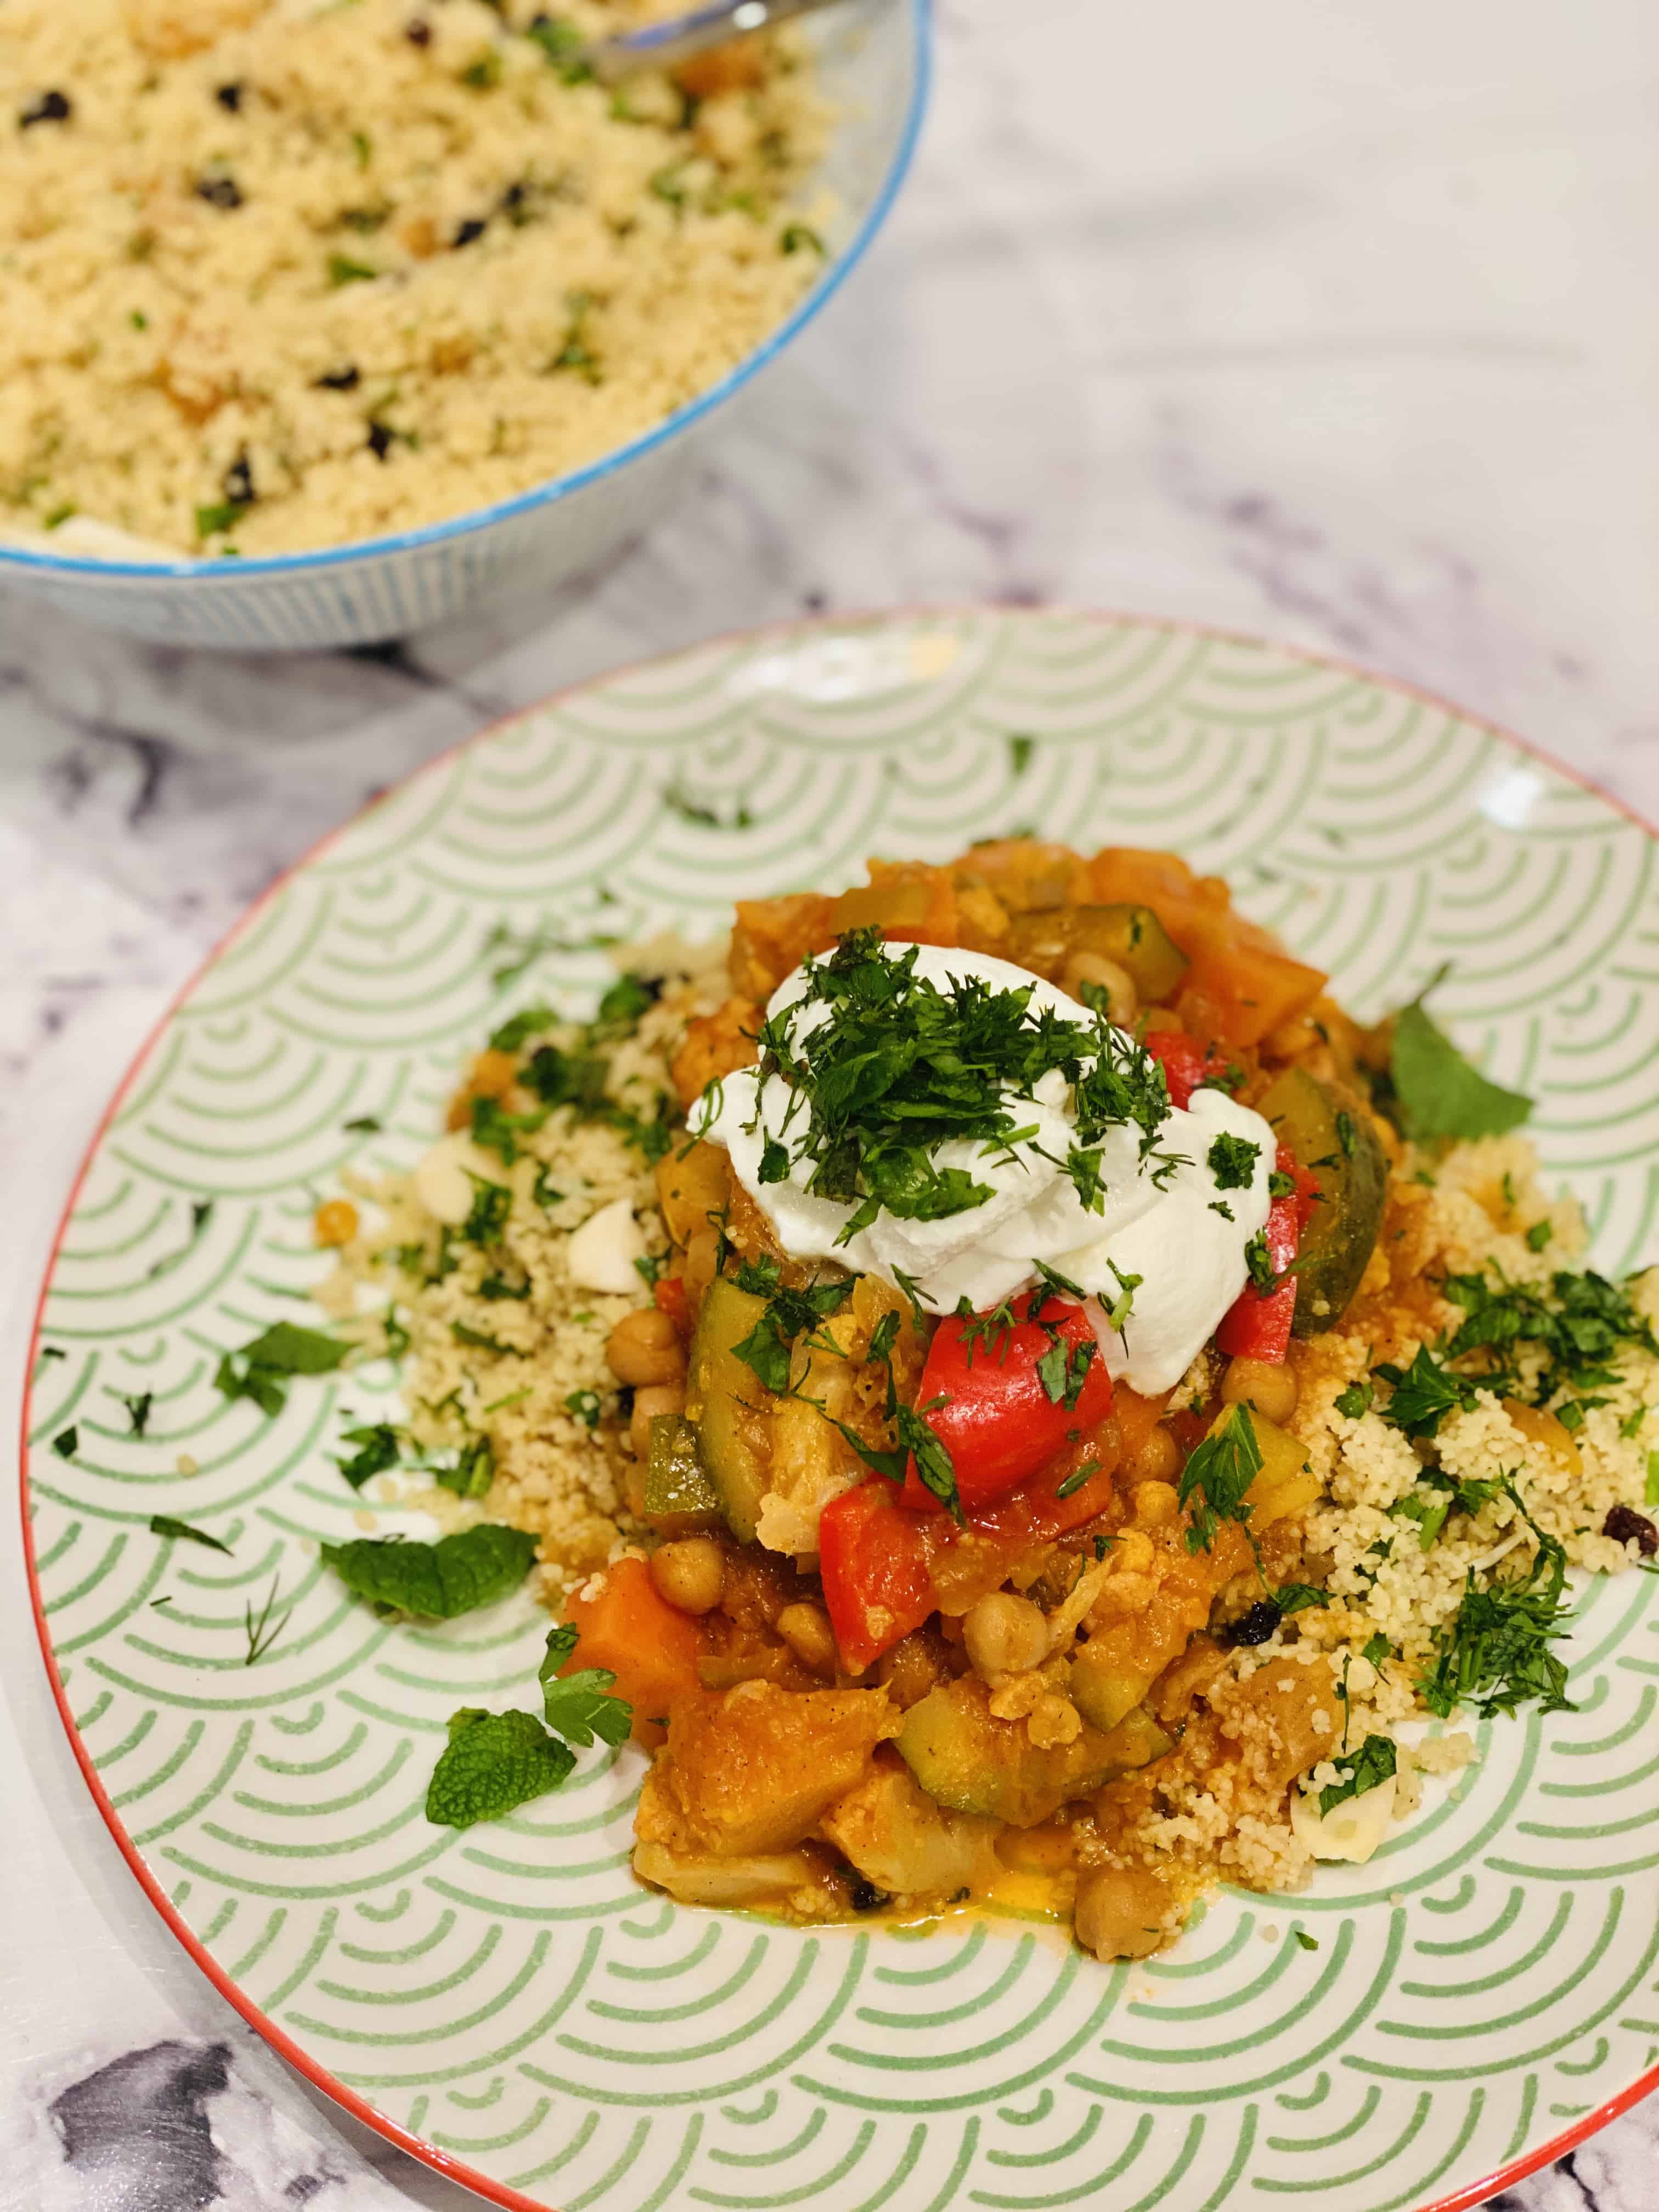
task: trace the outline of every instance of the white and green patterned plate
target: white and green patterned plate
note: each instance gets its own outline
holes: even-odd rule
[[[1646,1576],[1590,1587],[1573,1642],[1575,1713],[1486,1727],[1475,1774],[1363,1869],[1328,1871],[1294,1901],[1222,1894],[1169,1957],[1107,1969],[1020,1923],[805,1932],[679,1909],[632,1884],[628,1861],[638,1755],[588,1755],[569,1787],[499,1826],[457,1834],[424,1822],[423,1787],[453,1708],[527,1701],[544,1627],[525,1597],[441,1628],[385,1626],[320,1569],[315,1542],[351,1534],[357,1505],[328,1462],[343,1403],[364,1418],[393,1387],[382,1372],[298,1383],[276,1419],[214,1391],[218,1353],[281,1315],[319,1271],[308,1216],[343,1164],[410,1163],[429,1140],[458,1065],[502,1003],[554,988],[584,1010],[605,971],[602,954],[550,950],[505,988],[491,977],[537,941],[724,924],[732,895],[846,884],[869,853],[936,857],[1023,824],[1079,845],[1166,842],[1218,872],[1363,1012],[1402,1000],[1443,960],[1455,965],[1437,1006],[1499,1079],[1534,1093],[1543,1160],[1583,1196],[1605,1267],[1652,1257],[1659,1159],[1659,905],[1650,834],[1486,726],[1401,688],[1267,647],[1121,619],[985,612],[880,617],[718,643],[611,678],[512,720],[380,799],[263,900],[186,994],[130,1074],[74,1192],[43,1304],[27,1496],[42,1632],[88,1783],[157,1909],[222,1992],[309,2077],[402,2145],[506,2206],[937,2212],[946,2205],[1200,2212],[1313,2196],[1330,2212],[1462,2206],[1575,2140],[1659,2077],[1659,1612]],[[158,1541],[146,1524],[156,1510],[209,1527],[234,1555]],[[244,1615],[276,1582],[283,1632],[248,1666]],[[148,1433],[131,1437],[121,1397],[153,1394]]]

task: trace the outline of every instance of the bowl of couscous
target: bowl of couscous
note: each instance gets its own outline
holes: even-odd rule
[[[851,0],[805,24],[718,48],[678,70],[600,85],[580,58],[585,42],[674,9],[628,0],[76,0],[67,9],[21,0],[0,91],[14,126],[0,132],[0,580],[83,618],[155,640],[256,651],[372,642],[448,616],[499,580],[560,582],[599,563],[665,505],[709,421],[802,331],[861,257],[898,191],[919,129],[928,72],[927,0]]]

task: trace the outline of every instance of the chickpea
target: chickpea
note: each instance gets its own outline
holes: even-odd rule
[[[1155,1426],[1126,1462],[1123,1472],[1127,1480],[1137,1486],[1151,1483],[1174,1484],[1178,1470],[1180,1454],[1173,1434],[1164,1425]]]
[[[653,1307],[626,1314],[612,1329],[606,1347],[606,1360],[620,1382],[635,1387],[668,1384],[684,1377],[686,1358],[671,1317]]]
[[[837,1670],[840,1655],[828,1613],[820,1607],[810,1602],[797,1602],[783,1607],[775,1622],[775,1630],[802,1664],[817,1674],[832,1674]]]
[[[1048,1626],[1041,1611],[1030,1600],[998,1590],[978,1599],[962,1621],[965,1645],[970,1661],[981,1676],[1016,1673],[1036,1668],[1048,1653]]]
[[[359,1219],[356,1209],[349,1200],[330,1200],[317,1207],[313,1219],[313,1236],[317,1245],[326,1248],[340,1247],[349,1243],[358,1231]]]
[[[649,1455],[652,1419],[660,1416],[679,1417],[684,1413],[686,1396],[684,1382],[653,1386],[636,1390],[629,1425],[629,1444],[637,1459],[645,1460]]]
[[[720,1547],[711,1537],[699,1536],[663,1544],[649,1559],[649,1574],[657,1590],[665,1601],[684,1613],[697,1617],[708,1613],[720,1602],[724,1583],[724,1562]]]
[[[1142,1869],[1103,1867],[1085,1869],[1079,1875],[1073,1917],[1078,1942],[1101,1960],[1146,1957],[1164,1942],[1173,1899],[1158,1876]]]
[[[1225,1403],[1249,1405],[1269,1421],[1283,1425],[1296,1411],[1298,1395],[1297,1377],[1290,1367],[1243,1357],[1231,1359],[1222,1383],[1221,1395]]]
[[[1133,979],[1120,964],[1102,955],[1089,951],[1073,953],[1066,961],[1062,975],[1062,989],[1075,998],[1084,997],[1083,985],[1091,985],[1105,996],[1108,1019],[1121,1028],[1132,1026],[1138,1013],[1138,996]]]

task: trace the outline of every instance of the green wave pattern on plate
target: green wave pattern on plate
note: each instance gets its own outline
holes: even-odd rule
[[[1106,1970],[1021,1923],[811,1932],[679,1911],[636,1888],[627,1869],[638,1757],[589,1753],[564,1791],[496,1826],[458,1835],[425,1824],[424,1783],[453,1707],[526,1698],[544,1627],[527,1599],[420,1632],[382,1624],[321,1572],[315,1545],[356,1534],[362,1510],[327,1462],[343,1408],[370,1419],[395,1386],[384,1366],[295,1387],[275,1419],[212,1390],[218,1354],[295,1306],[319,1271],[308,1214],[343,1166],[409,1164],[427,1142],[453,1071],[500,1007],[548,993],[580,1012],[608,972],[592,935],[722,927],[733,896],[846,883],[870,852],[942,858],[970,839],[1028,826],[1078,844],[1166,843],[1232,880],[1246,908],[1323,965],[1358,1012],[1381,1011],[1451,962],[1437,1006],[1496,1078],[1534,1091],[1543,1160],[1585,1199],[1604,1264],[1624,1268],[1653,1252],[1659,1093],[1653,1077],[1659,902],[1646,833],[1480,726],[1377,682],[1267,648],[1127,621],[968,613],[806,629],[680,654],[528,714],[396,790],[303,867],[246,922],[151,1048],[93,1163],[53,1274],[33,1415],[34,1534],[52,1638],[85,1740],[135,1844],[214,1959],[316,2065],[488,2181],[566,2209],[1044,2207],[1085,2203],[1190,2212],[1301,2196],[1337,2212],[1418,2207],[1524,2153],[1628,2084],[1659,2051],[1659,1766],[1652,1739],[1659,1631],[1648,1578],[1586,1590],[1573,1644],[1578,1713],[1485,1729],[1480,1765],[1367,1868],[1329,1870],[1301,1898],[1220,1897],[1171,1958]],[[231,1559],[149,1534],[154,1511],[185,1517],[233,1545]],[[246,1622],[275,1584],[281,1633],[250,1665]],[[503,989],[491,975],[538,939],[581,949],[545,951]],[[142,1439],[120,1401],[153,1395]]]

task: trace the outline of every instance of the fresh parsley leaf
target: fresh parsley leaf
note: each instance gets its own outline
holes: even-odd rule
[[[356,1492],[375,1475],[398,1465],[400,1453],[398,1432],[393,1425],[384,1423],[347,1429],[342,1432],[342,1442],[357,1448],[349,1459],[337,1459],[335,1462],[345,1480]]]
[[[383,1125],[376,1116],[365,1115],[349,1120],[342,1125],[343,1130],[349,1133],[380,1133]]]
[[[515,1285],[511,1283],[500,1273],[491,1273],[480,1279],[477,1294],[485,1300],[492,1302],[521,1302],[528,1300],[531,1295],[531,1285],[527,1281]]]
[[[228,1556],[233,1556],[232,1547],[217,1538],[179,1519],[158,1513],[151,1515],[149,1524],[151,1533],[166,1539],[188,1540],[216,1550]]]
[[[1370,1408],[1374,1396],[1374,1386],[1368,1381],[1348,1385],[1334,1398],[1334,1409],[1347,1419],[1358,1420]]]
[[[363,1539],[321,1547],[323,1559],[355,1593],[376,1604],[416,1616],[451,1619],[496,1601],[520,1584],[534,1563],[537,1539],[524,1531],[487,1522],[445,1537],[434,1544],[387,1539]]]
[[[896,1419],[899,1442],[914,1459],[919,1478],[925,1488],[945,1505],[960,1524],[964,1519],[952,1457],[947,1447],[923,1417],[946,1401],[940,1396],[924,1407],[915,1409],[901,1406],[896,1408]]]
[[[1213,1139],[1206,1155],[1207,1164],[1218,1189],[1224,1190],[1247,1188],[1251,1183],[1261,1150],[1260,1144],[1224,1132]]]
[[[967,1364],[970,1369],[977,1354],[990,1363],[1005,1365],[1017,1318],[1008,1299],[981,1313],[974,1313],[964,1295],[959,1301],[954,1317],[961,1323],[960,1340],[965,1352]]]
[[[1006,739],[1012,774],[1017,777],[1024,774],[1035,753],[1036,740],[1033,736],[1023,733],[1010,733]]]
[[[1363,1650],[1362,1656],[1374,1666],[1379,1667],[1394,1655],[1394,1646],[1386,1636],[1379,1631],[1369,1639]]]
[[[477,1329],[463,1322],[454,1321],[450,1325],[452,1336],[456,1344],[483,1350],[496,1357],[516,1356],[514,1348],[487,1333]]]
[[[1075,1493],[1095,1474],[1100,1471],[1101,1463],[1097,1459],[1091,1458],[1072,1472],[1055,1487],[1054,1495],[1057,1499],[1065,1500]]]
[[[504,1231],[513,1200],[511,1188],[469,1173],[469,1179],[474,1187],[471,1210],[459,1233],[463,1240],[483,1249],[499,1243]]]
[[[1525,1576],[1479,1588],[1471,1571],[1455,1620],[1437,1632],[1435,1664],[1419,1686],[1425,1704],[1443,1719],[1463,1704],[1484,1715],[1514,1714],[1521,1705],[1537,1698],[1544,1712],[1577,1710],[1565,1695],[1567,1668],[1549,1646],[1565,1633],[1571,1607],[1564,1601],[1565,1557],[1562,1546],[1537,1528],[1511,1482],[1504,1486],[1537,1539],[1537,1551]]]
[[[1296,1941],[1300,1948],[1305,1951],[1316,1952],[1320,1948],[1319,1942],[1305,1930],[1297,1928],[1292,1932]]]
[[[1402,1009],[1395,1019],[1389,1071],[1406,1135],[1419,1142],[1442,1139],[1462,1140],[1503,1133],[1528,1120],[1534,1101],[1522,1094],[1504,1089],[1479,1073],[1427,1014],[1419,999]]]
[[[1041,1282],[1049,1291],[1079,1304],[1085,1303],[1088,1294],[1082,1286],[1042,1260],[1034,1260],[1031,1264]]]
[[[493,1152],[508,1166],[519,1157],[519,1135],[532,1133],[544,1123],[550,1109],[516,1115],[507,1113],[495,1097],[474,1096],[470,1103],[471,1131],[474,1142],[483,1149]]]
[[[460,1449],[453,1468],[441,1468],[433,1470],[435,1485],[465,1499],[478,1499],[487,1495],[495,1477],[494,1449],[488,1436],[479,1436]]]
[[[750,1334],[732,1347],[733,1356],[743,1361],[768,1389],[781,1395],[787,1389],[792,1347],[797,1338],[815,1329],[820,1321],[836,1313],[853,1293],[853,1278],[816,1283],[801,1291],[781,1289],[775,1291]]]
[[[1412,1438],[1432,1438],[1449,1413],[1468,1409],[1475,1402],[1476,1385],[1448,1368],[1423,1345],[1418,1349],[1408,1369],[1390,1362],[1379,1364],[1372,1373],[1393,1386],[1389,1403],[1379,1409],[1382,1419]]]
[[[1347,1778],[1323,1787],[1318,1795],[1322,1816],[1391,1778],[1397,1771],[1397,1747],[1392,1738],[1369,1734],[1355,1753],[1342,1754],[1339,1764],[1349,1770]]]
[[[602,1413],[602,1402],[598,1394],[591,1389],[580,1389],[568,1393],[564,1401],[565,1411],[591,1431],[596,1428]]]
[[[1244,1256],[1249,1283],[1262,1297],[1270,1297],[1278,1290],[1281,1279],[1274,1266],[1269,1251],[1265,1230],[1255,1233],[1246,1244]]]
[[[532,1055],[521,1078],[548,1107],[573,1106],[583,1118],[604,1118],[607,1105],[605,1091],[608,1066],[603,1058],[585,1051],[568,1053],[551,1044],[544,1044]]]
[[[353,1346],[343,1340],[285,1322],[278,1322],[246,1346],[223,1354],[214,1376],[216,1386],[228,1400],[251,1399],[269,1419],[279,1414],[286,1401],[288,1377],[329,1372],[338,1367]]]
[[[1553,1238],[1553,1224],[1547,1219],[1540,1219],[1530,1225],[1525,1233],[1525,1242],[1534,1253],[1542,1252]]]
[[[1220,1522],[1229,1520],[1247,1524],[1252,1510],[1244,1499],[1264,1462],[1248,1407],[1239,1404],[1231,1408],[1224,1422],[1201,1441],[1186,1462],[1177,1485],[1177,1504],[1193,1509],[1186,1539],[1188,1553],[1211,1550]]]
[[[550,1632],[545,1655],[538,1673],[544,1692],[546,1725],[571,1743],[586,1749],[599,1738],[615,1747],[629,1736],[634,1709],[627,1700],[611,1694],[617,1676],[608,1668],[587,1668],[561,1677],[558,1672],[575,1650],[578,1633],[570,1624],[562,1624]]]
[[[575,1766],[574,1752],[550,1735],[534,1715],[516,1710],[496,1715],[476,1709],[461,1709],[448,1721],[449,1740],[435,1765],[426,1797],[426,1818],[434,1825],[464,1828],[482,1820],[497,1819],[561,1785]]]
[[[763,1141],[757,1180],[763,1185],[777,1184],[787,1180],[790,1162],[787,1149],[780,1141],[768,1136]]]
[[[781,1278],[780,1262],[770,1254],[763,1254],[752,1261],[745,1259],[739,1261],[735,1278],[738,1287],[747,1294],[769,1298],[777,1291]]]
[[[1124,1274],[1113,1261],[1108,1261],[1119,1284],[1119,1295],[1105,1310],[1109,1326],[1121,1335],[1132,1312],[1135,1291],[1143,1284],[1144,1278],[1137,1273]]]
[[[1293,1194],[1296,1188],[1296,1177],[1292,1175],[1276,1169],[1270,1173],[1268,1182],[1269,1198],[1281,1198]]]
[[[1645,1405],[1638,1405],[1624,1419],[1620,1426],[1620,1437],[1625,1440],[1632,1440],[1638,1435],[1649,1409]]]

